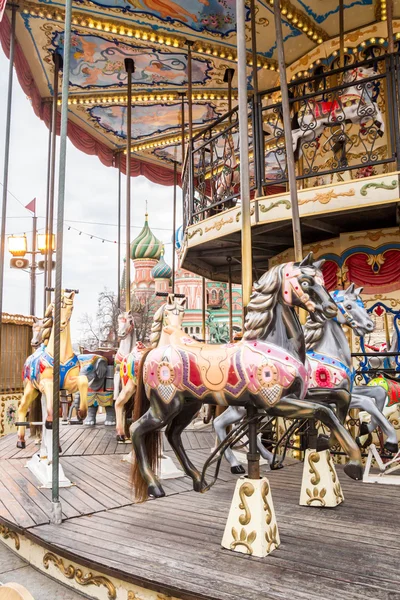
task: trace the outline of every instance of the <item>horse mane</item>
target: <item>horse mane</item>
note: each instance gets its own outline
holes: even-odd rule
[[[265,273],[254,285],[254,292],[252,293],[244,326],[244,339],[250,340],[262,338],[266,333],[271,323],[273,315],[273,310],[277,304],[279,291],[280,291],[282,282],[282,272],[285,264],[281,264],[274,267]]]
[[[50,338],[51,332],[53,325],[53,310],[54,306],[53,303],[50,303],[46,310],[43,321],[42,339],[43,343],[47,346]]]
[[[166,304],[163,304],[156,312],[153,318],[153,322],[151,327],[150,342],[151,348],[156,348],[158,344],[161,337],[163,321]]]
[[[303,329],[304,333],[306,348],[308,350],[315,348],[316,344],[320,341],[323,335],[324,327],[324,323],[313,322],[309,315]]]

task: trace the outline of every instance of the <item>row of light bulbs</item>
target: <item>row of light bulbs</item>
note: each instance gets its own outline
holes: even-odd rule
[[[285,19],[308,36],[313,41],[319,44],[328,39],[328,34],[320,28],[316,26],[314,22],[307,16],[298,12],[289,2],[281,2],[281,12]],[[269,3],[273,8],[274,0],[269,0]]]
[[[127,96],[110,96],[101,97],[97,96],[89,97],[69,97],[68,101],[68,105],[90,105],[107,104],[126,105],[127,101]],[[132,103],[177,102],[181,99],[178,94],[150,94],[146,95],[132,95]],[[193,101],[199,101],[206,100],[217,101],[228,100],[228,94],[209,92],[211,93],[196,93],[192,94]],[[232,99],[237,100],[238,96],[237,94],[232,94]],[[60,106],[62,103],[61,98],[57,102]]]

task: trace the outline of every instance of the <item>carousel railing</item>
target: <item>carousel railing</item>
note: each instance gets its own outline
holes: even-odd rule
[[[292,122],[292,137],[296,160],[296,175],[303,188],[338,182],[347,178],[360,178],[400,169],[400,129],[399,125],[400,89],[400,55],[394,54],[375,58],[292,82],[289,87]],[[240,203],[240,175],[238,125],[238,112],[235,108],[195,135],[189,144],[184,169],[184,226],[194,224]],[[279,87],[261,93],[249,103],[250,184],[252,190],[257,190],[257,195],[269,195],[272,185],[284,190],[287,182],[286,155]]]

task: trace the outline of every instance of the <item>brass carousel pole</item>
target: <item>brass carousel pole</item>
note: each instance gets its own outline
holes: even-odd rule
[[[245,312],[249,303],[252,290],[252,249],[250,204],[249,153],[248,141],[249,137],[247,85],[247,60],[246,37],[246,10],[244,0],[236,0],[237,27],[238,77],[239,102],[238,106],[239,128],[240,168],[240,185],[242,220],[241,250],[242,256],[242,289],[243,307]],[[247,417],[251,420],[248,433],[249,441],[248,466],[248,477],[259,481],[260,475],[259,456],[257,448],[257,426],[254,420],[257,410],[250,402],[247,409]]]
[[[51,523],[56,524],[62,524],[62,509],[59,494],[59,413],[60,403],[59,399],[60,389],[60,334],[62,279],[63,239],[66,171],[67,134],[68,122],[68,106],[71,40],[72,0],[66,0],[65,7],[64,46],[64,60],[62,90],[61,128],[60,133],[60,145],[58,191],[56,263],[54,323],[54,354],[53,377],[53,438],[52,481],[52,504]]]
[[[188,85],[187,89],[188,105],[188,127],[189,139],[191,142],[193,135],[193,110],[192,87],[192,50],[193,42],[187,41],[186,43],[188,47],[187,58],[187,67]]]
[[[228,99],[228,112],[231,112],[232,108],[232,82],[235,71],[233,68],[228,68],[225,70],[224,77],[224,83],[228,83],[227,101]]]
[[[280,82],[282,101],[282,109],[285,139],[286,155],[292,213],[292,223],[293,231],[295,260],[299,263],[302,259],[303,253],[302,243],[301,226],[300,222],[294,154],[291,131],[290,107],[286,74],[286,69],[280,5],[280,0],[274,0],[274,13],[279,70]]]
[[[231,267],[232,257],[227,257],[228,267],[228,299],[229,321],[229,336],[230,342],[233,342],[233,318],[232,295],[232,278]]]
[[[386,0],[387,21],[388,37],[388,52],[393,55],[394,52],[394,36],[393,13],[393,0]]]
[[[118,197],[117,220],[117,244],[118,248],[117,252],[118,256],[117,258],[118,262],[117,273],[117,301],[118,309],[122,308],[121,307],[121,153],[118,153]]]
[[[14,54],[15,46],[15,31],[17,6],[12,4],[11,30],[10,35],[9,66],[8,81],[6,120],[5,147],[4,154],[3,186],[1,219],[0,254],[1,252],[0,261],[0,365],[1,363],[2,320],[3,293],[4,281],[4,262],[6,229],[7,204],[8,186],[9,164],[11,126],[11,112],[12,102],[13,80]]]
[[[202,336],[204,341],[206,341],[206,307],[207,303],[206,286],[206,280],[204,276],[202,279]]]
[[[51,153],[50,176],[49,199],[49,209],[48,228],[46,232],[46,249],[47,259],[46,286],[46,307],[50,304],[51,300],[52,276],[53,252],[52,246],[54,215],[55,178],[56,160],[57,132],[57,110],[58,94],[59,72],[63,67],[63,58],[57,51],[53,55],[54,68],[53,89],[52,116],[52,132]]]
[[[339,61],[339,65],[341,69],[345,66],[344,39],[344,0],[339,0],[339,32],[340,44]]]
[[[254,113],[253,118],[253,152],[254,172],[256,177],[257,191],[257,195],[258,197],[262,196],[261,174],[259,166],[258,155],[259,155],[258,150],[262,142],[262,134],[260,124],[261,113],[259,105],[258,66],[257,44],[256,15],[255,0],[250,0],[251,20],[251,32],[252,54],[252,72],[253,94],[253,109]],[[258,203],[255,202],[255,219],[257,223],[259,219]]]
[[[125,66],[127,73],[127,84],[128,88],[127,93],[127,136],[126,171],[126,250],[125,273],[125,311],[129,311],[131,306],[130,299],[130,285],[131,281],[130,274],[130,238],[131,216],[131,119],[132,97],[132,75],[134,71],[134,61],[131,59],[125,59]]]
[[[181,97],[181,138],[182,158],[181,162],[182,168],[182,176],[183,174],[183,167],[185,156],[185,96],[185,92],[178,92]]]
[[[173,219],[172,252],[172,293],[175,297],[175,281],[176,259],[175,237],[176,235],[176,214],[177,192],[177,162],[175,156],[174,163],[174,173],[173,196]]]

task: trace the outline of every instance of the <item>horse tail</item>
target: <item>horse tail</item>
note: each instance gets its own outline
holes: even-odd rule
[[[143,353],[139,367],[137,378],[137,387],[134,404],[133,415],[133,423],[137,421],[147,412],[150,407],[150,403],[146,395],[143,374],[144,376],[144,366],[146,357],[152,349],[151,348]],[[152,431],[143,435],[144,443],[148,459],[148,466],[154,473],[157,469],[161,452],[161,436],[159,431]],[[131,482],[135,492],[135,498],[137,502],[144,502],[148,497],[148,485],[143,476],[140,467],[140,462],[136,457],[132,464],[131,478]]]
[[[33,401],[30,407],[29,412],[29,423],[38,422],[42,421],[41,398],[41,394],[39,394]],[[30,437],[36,437],[41,431],[41,426],[35,425],[30,425]]]

